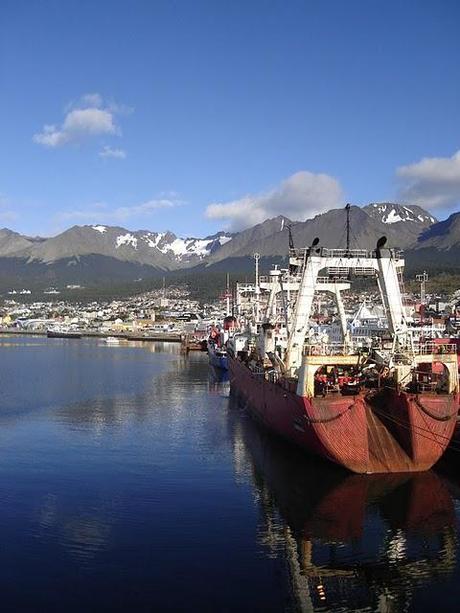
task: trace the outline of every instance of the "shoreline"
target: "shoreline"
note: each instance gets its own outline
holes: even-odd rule
[[[151,334],[147,336],[136,334],[131,334],[111,332],[110,333],[79,330],[82,338],[100,338],[115,337],[123,340],[132,341],[142,341],[153,342],[157,341],[162,342],[181,342],[183,338],[183,334],[177,333],[167,333]],[[10,329],[0,328],[0,336],[38,336],[47,337],[47,331],[26,330]],[[70,340],[80,340],[78,339],[67,339]]]

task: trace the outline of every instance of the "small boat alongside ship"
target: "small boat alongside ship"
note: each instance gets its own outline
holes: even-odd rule
[[[218,346],[214,343],[208,341],[208,351],[209,361],[210,365],[222,370],[228,370],[228,357],[226,349]]]
[[[408,324],[403,304],[400,285],[404,263],[401,251],[386,248],[386,239],[382,236],[374,250],[352,249],[331,249],[320,246],[317,238],[308,248],[296,249],[290,241],[289,269],[271,271],[270,295],[264,318],[258,325],[258,334],[247,332],[236,333],[226,341],[232,394],[240,397],[252,414],[274,432],[308,451],[357,473],[417,472],[429,469],[442,455],[452,437],[457,419],[459,400],[459,379],[456,347],[450,343],[440,344],[419,342]],[[368,347],[356,344],[348,333],[341,294],[357,276],[376,279],[388,324],[389,342],[379,337]],[[330,343],[326,335],[319,338],[310,336],[310,321],[314,296],[317,291],[326,291],[334,295],[343,333],[342,344]],[[276,314],[276,302],[282,301],[283,321]],[[286,288],[291,292],[292,305],[286,305]]]
[[[206,352],[208,348],[207,341],[206,337],[195,334],[190,335],[188,334],[184,334],[181,341],[183,348],[186,352],[193,351],[199,351]]]
[[[228,370],[228,364],[227,343],[228,341],[236,331],[236,319],[233,315],[228,315],[224,318],[222,327],[218,326],[212,326],[209,335],[207,343],[207,347],[210,365],[223,370]]]

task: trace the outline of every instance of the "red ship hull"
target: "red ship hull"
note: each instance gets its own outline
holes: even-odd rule
[[[322,398],[299,397],[286,382],[271,383],[262,376],[254,373],[239,360],[229,356],[229,365],[231,389],[244,399],[249,410],[271,430],[308,451],[357,473],[380,473],[413,472],[427,470],[440,458],[452,438],[458,410],[458,394],[440,395],[428,393],[415,395],[386,388],[352,396],[335,395]]]

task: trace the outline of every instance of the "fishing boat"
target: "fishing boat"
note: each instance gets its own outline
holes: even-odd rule
[[[351,249],[348,242],[346,249],[332,249],[320,246],[318,238],[309,247],[297,249],[290,243],[288,270],[273,269],[270,275],[270,297],[257,336],[249,333],[236,333],[227,343],[231,392],[241,398],[253,415],[274,432],[307,450],[357,473],[384,473],[426,471],[440,458],[452,437],[458,412],[459,382],[456,347],[450,344],[417,343],[408,323],[402,299],[401,284],[404,261],[402,252],[387,247],[383,236],[373,250]],[[388,323],[389,341],[377,337],[369,347],[356,346],[347,329],[342,293],[357,276],[376,279]],[[317,291],[326,291],[334,296],[343,334],[341,343],[330,343],[326,334],[318,338],[309,334],[314,296]],[[282,300],[284,321],[280,324],[275,315],[278,297]],[[292,304],[286,304],[285,295],[289,289]]]

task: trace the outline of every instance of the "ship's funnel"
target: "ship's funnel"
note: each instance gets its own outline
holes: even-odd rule
[[[383,248],[387,241],[387,237],[386,236],[382,236],[382,237],[378,239],[376,247],[377,251],[378,251],[382,248]]]

